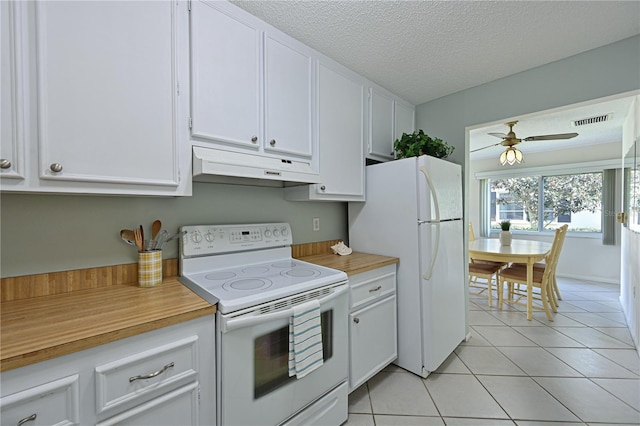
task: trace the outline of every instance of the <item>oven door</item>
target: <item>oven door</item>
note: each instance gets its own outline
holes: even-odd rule
[[[320,304],[324,362],[322,366],[300,379],[288,376],[288,365],[289,319],[292,314],[291,300],[288,307],[266,313],[254,310],[250,313],[222,315],[217,323],[219,341],[218,372],[219,388],[218,425],[277,425],[315,401],[347,379],[348,371],[348,284],[342,284],[320,293],[316,290]],[[268,311],[274,307],[260,305],[261,311]],[[309,300],[309,296],[296,295],[295,299]]]

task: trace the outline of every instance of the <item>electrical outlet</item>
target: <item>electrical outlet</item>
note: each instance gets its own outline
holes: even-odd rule
[[[320,219],[318,218],[313,218],[313,231],[319,231],[320,229]]]

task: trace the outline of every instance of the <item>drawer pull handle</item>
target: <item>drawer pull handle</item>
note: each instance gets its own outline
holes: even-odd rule
[[[35,420],[37,416],[38,415],[34,413],[32,415],[22,419],[17,423],[17,426],[21,426],[27,422]]]
[[[150,373],[146,375],[135,376],[129,378],[129,382],[133,382],[137,380],[143,380],[153,378],[159,375],[168,369],[172,367],[174,367],[174,362],[171,362],[163,367],[163,368],[157,371]]]
[[[378,291],[382,288],[381,285],[378,285],[378,286],[369,290],[370,294],[371,293]]]

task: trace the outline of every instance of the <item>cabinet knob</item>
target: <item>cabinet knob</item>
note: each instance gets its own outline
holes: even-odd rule
[[[22,419],[17,422],[17,426],[21,426],[28,422],[33,421],[37,418],[37,413],[36,415],[35,413],[31,415]]]
[[[276,144],[276,140],[274,139],[273,139],[270,141],[270,145],[273,146],[277,145]]]
[[[326,186],[324,185],[323,185],[319,188],[323,191],[327,190],[326,189]]]
[[[57,173],[62,171],[63,169],[62,165],[59,163],[52,163],[50,166],[50,170],[53,172]]]
[[[391,152],[390,155],[393,156],[394,154],[394,152]]]
[[[11,167],[11,162],[7,159],[0,159],[0,168],[3,169],[7,169]]]
[[[256,143],[258,139],[258,137],[257,136],[253,136],[251,139],[251,142]]]
[[[354,323],[358,324],[360,322],[359,318],[356,317],[353,319]]]

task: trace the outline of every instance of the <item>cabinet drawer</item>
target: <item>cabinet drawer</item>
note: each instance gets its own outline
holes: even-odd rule
[[[351,311],[363,306],[373,301],[394,293],[396,289],[396,280],[395,265],[390,265],[385,267],[359,274],[349,278],[350,288]]]
[[[116,416],[112,417],[105,421],[97,424],[97,426],[127,425],[138,426],[169,426],[178,425],[185,426],[198,424],[198,382],[193,383],[168,393]]]
[[[197,379],[197,350],[198,336],[191,336],[186,338],[136,354],[99,366],[95,369],[96,385],[96,409],[98,414],[117,407],[122,409],[127,408],[134,402],[138,404]]]
[[[75,425],[80,424],[79,417],[79,375],[74,375],[63,378],[0,398],[1,425],[16,425],[20,424],[31,425]]]

